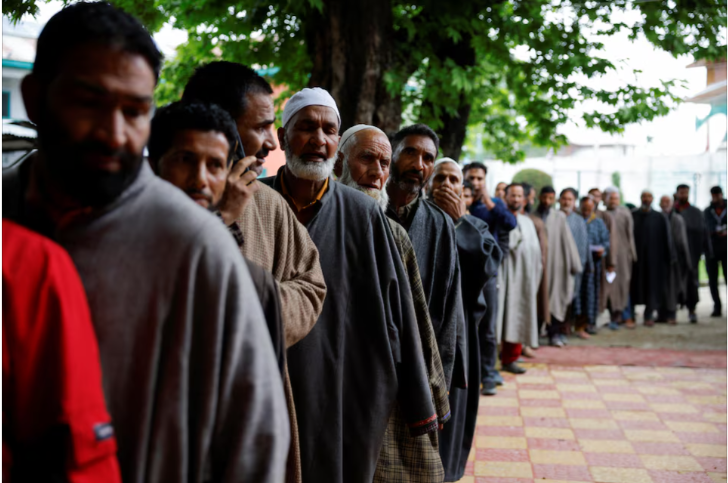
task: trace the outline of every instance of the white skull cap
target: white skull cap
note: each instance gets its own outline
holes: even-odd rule
[[[282,118],[282,124],[284,128],[292,118],[302,109],[309,106],[324,106],[333,109],[336,114],[339,121],[339,127],[341,127],[341,118],[335,101],[327,90],[317,87],[312,88],[305,88],[293,95],[287,102],[285,106]]]

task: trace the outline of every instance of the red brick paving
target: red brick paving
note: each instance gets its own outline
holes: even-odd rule
[[[727,472],[726,371],[721,368],[671,368],[662,357],[663,367],[609,366],[576,366],[563,359],[556,364],[532,364],[525,376],[504,375],[506,384],[495,397],[482,397],[475,442],[462,483],[534,483],[546,480],[568,482],[621,483],[710,483],[725,481]],[[539,359],[548,354],[548,347],[538,350]]]

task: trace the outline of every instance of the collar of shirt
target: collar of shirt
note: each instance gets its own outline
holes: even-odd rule
[[[720,217],[726,209],[726,202],[724,201],[718,204],[711,203],[713,209],[716,215]]]
[[[397,210],[397,214],[400,218],[401,219],[407,219],[411,211],[419,198],[419,194],[410,202],[408,204],[398,208]]]
[[[681,211],[691,206],[692,205],[688,202],[678,202],[675,204],[675,208],[680,211]]]
[[[287,199],[289,199],[297,211],[300,212],[312,206],[318,202],[320,202],[327,190],[329,185],[329,178],[326,178],[325,182],[321,189],[316,195],[313,201],[307,205],[303,206],[299,205],[293,197],[289,193],[284,180],[283,176],[280,177],[282,195],[283,194]]]

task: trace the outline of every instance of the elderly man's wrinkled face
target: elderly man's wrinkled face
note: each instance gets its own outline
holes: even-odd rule
[[[565,191],[561,193],[559,201],[560,205],[560,208],[564,211],[569,213],[573,210],[575,205],[576,199],[574,195],[571,191]]]
[[[332,170],[340,137],[338,133],[339,126],[338,117],[333,109],[323,106],[307,106],[296,113],[286,126],[279,129],[278,134],[279,142],[285,151],[287,166],[291,173],[298,178],[314,181],[322,181],[328,177]]]
[[[466,175],[466,179],[472,184],[476,196],[482,193],[485,186],[486,174],[484,170],[479,168],[472,168],[467,171]]]
[[[581,213],[584,218],[590,218],[594,211],[595,205],[594,201],[591,199],[582,199],[580,206]]]
[[[339,153],[340,165],[337,159],[337,170],[341,169],[339,181],[348,186],[359,190],[377,200],[382,208],[386,209],[388,202],[388,194],[384,189],[389,176],[391,161],[391,146],[386,135],[374,129],[365,129],[354,134]]]
[[[652,204],[654,199],[652,194],[648,192],[644,192],[641,196],[641,201],[642,207],[646,209],[647,208],[651,207]]]
[[[545,209],[551,208],[554,205],[555,201],[555,193],[542,193],[539,197],[539,204]]]
[[[437,152],[435,144],[430,137],[423,135],[411,135],[403,139],[398,146],[394,156],[392,168],[392,178],[398,188],[407,194],[417,194],[429,179],[432,173]]]
[[[348,153],[347,160],[348,170],[351,177],[359,186],[370,189],[383,190],[389,175],[392,149],[387,136],[380,132],[372,129],[368,129],[356,133],[349,142],[350,146],[345,147]]]
[[[671,212],[673,203],[671,198],[668,196],[662,196],[660,200],[660,207],[662,211],[666,213],[670,213]]]
[[[435,168],[431,185],[431,191],[433,192],[440,189],[447,188],[451,189],[459,196],[462,192],[462,172],[456,165],[450,162],[445,162],[440,164]]]
[[[29,117],[38,127],[39,143],[45,155],[45,165],[52,179],[66,195],[87,206],[102,206],[116,199],[135,178],[141,164],[143,150],[149,137],[153,94],[156,81],[152,68],[143,56],[108,46],[90,44],[77,47],[62,61],[55,77],[46,84],[32,74],[24,79],[22,87],[23,96]]]
[[[505,194],[506,198],[505,200],[509,209],[513,212],[516,212],[521,210],[524,204],[524,196],[523,187],[519,185],[514,185],[509,188]]]

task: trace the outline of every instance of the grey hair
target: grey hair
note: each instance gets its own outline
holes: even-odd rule
[[[619,190],[617,187],[613,186],[608,186],[604,191],[605,195],[610,195],[615,193],[619,194]]]

